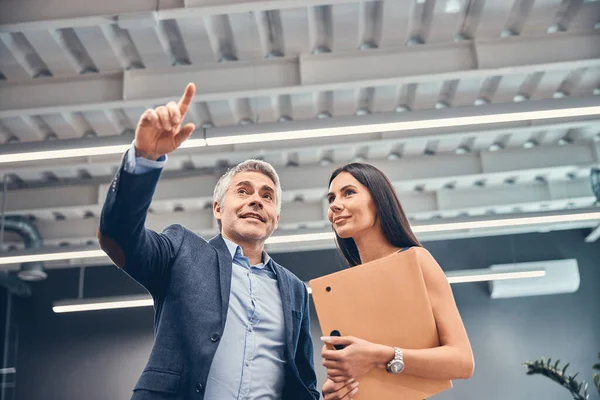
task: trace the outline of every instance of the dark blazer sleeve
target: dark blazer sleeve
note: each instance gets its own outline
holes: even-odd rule
[[[100,225],[98,231],[98,238],[101,247],[116,265],[121,268],[142,285],[153,295],[157,294],[162,290],[168,278],[169,270],[183,240],[185,229],[179,225],[173,225],[166,228],[161,234],[145,228],[146,215],[161,173],[161,168],[139,175],[130,174],[123,169],[124,158],[122,164],[110,185],[100,219]]]
[[[320,399],[320,393],[316,388],[317,380],[314,368],[314,350],[311,336],[310,321],[309,299],[307,290],[302,282],[304,293],[303,318],[301,324],[298,345],[295,362],[299,372],[300,378],[316,400]]]

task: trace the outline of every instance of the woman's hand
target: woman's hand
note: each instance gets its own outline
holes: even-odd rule
[[[352,400],[353,396],[358,392],[358,387],[359,383],[354,381],[354,379],[338,383],[334,382],[328,378],[322,388],[323,395],[325,400]]]
[[[327,377],[334,382],[338,383],[358,378],[370,372],[373,368],[380,367],[385,368],[388,362],[394,358],[394,348],[369,342],[365,340],[349,336],[343,337],[325,337],[321,338],[326,344],[322,350],[323,365],[327,368]],[[327,346],[342,345],[345,347],[341,350],[331,350]]]

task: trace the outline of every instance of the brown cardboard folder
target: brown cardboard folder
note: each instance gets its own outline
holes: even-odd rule
[[[332,336],[339,332],[339,336],[354,336],[376,343],[410,349],[422,349],[436,347],[440,345],[435,321],[421,270],[420,262],[430,262],[427,257],[423,257],[424,248],[412,248],[393,255],[309,281],[323,336]],[[452,387],[451,381],[428,380],[407,375],[392,375],[383,370],[377,369],[358,379],[360,384],[355,400],[421,400]]]

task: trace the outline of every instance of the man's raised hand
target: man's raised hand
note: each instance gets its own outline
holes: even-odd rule
[[[186,88],[184,93],[178,103],[171,101],[166,105],[151,109],[146,110],[139,119],[135,134],[135,142],[136,156],[140,156],[148,159],[155,160],[162,156],[170,153],[177,149],[184,141],[188,139],[195,129],[195,125],[191,123],[181,126],[184,118],[189,108],[196,91],[194,83],[189,83]]]

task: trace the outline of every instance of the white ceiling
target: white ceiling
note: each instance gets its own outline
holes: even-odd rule
[[[84,2],[73,0],[42,1],[2,0],[0,8],[0,154],[86,144],[130,143],[137,119],[144,110],[177,98],[189,80],[196,83],[198,92],[188,118],[200,127],[195,136],[297,129],[390,118],[430,119],[459,113],[500,112],[507,109],[539,110],[553,104],[566,108],[600,105],[600,1],[566,0],[388,0],[384,1],[288,0],[143,0]],[[213,187],[223,168],[249,157],[259,157],[277,166],[285,189],[281,233],[327,230],[323,200],[328,176],[337,164],[363,159],[382,168],[393,182],[413,221],[432,221],[592,208],[595,200],[589,185],[589,171],[600,159],[600,116],[479,126],[364,134],[344,137],[207,147],[172,154],[149,215],[149,225],[156,229],[179,221],[208,236],[217,230],[209,208]],[[33,215],[47,246],[92,244],[105,191],[121,157],[100,156],[48,161],[0,164],[0,171],[9,177],[5,208],[9,215]],[[594,227],[597,221],[575,224],[556,224],[543,229]],[[443,235],[424,235],[422,239],[460,237],[478,233],[455,232]],[[528,229],[485,230],[478,234],[510,234]],[[19,247],[19,238],[7,235],[6,245]]]

